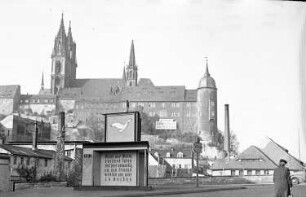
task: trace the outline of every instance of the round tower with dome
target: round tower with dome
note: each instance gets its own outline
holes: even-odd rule
[[[217,89],[215,81],[210,75],[208,68],[208,60],[206,57],[206,70],[204,75],[200,80],[199,85],[197,89],[197,98],[198,114],[197,118],[199,119],[197,121],[198,125],[197,130],[199,135],[202,139],[202,142],[206,145],[210,143],[215,145],[215,134],[216,136],[218,130],[217,127]]]

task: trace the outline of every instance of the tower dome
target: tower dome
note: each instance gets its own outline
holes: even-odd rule
[[[211,77],[209,72],[208,69],[208,61],[206,57],[206,70],[204,75],[200,80],[198,88],[216,88],[215,80]]]

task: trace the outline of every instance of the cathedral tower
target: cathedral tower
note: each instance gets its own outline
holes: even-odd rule
[[[206,57],[206,71],[204,75],[201,79],[197,90],[197,95],[198,117],[198,130],[197,130],[199,135],[205,143],[215,143],[215,135],[217,132],[217,90],[216,86],[215,81],[210,75],[209,71],[208,70],[208,61]]]
[[[126,85],[131,87],[136,86],[137,86],[138,73],[138,69],[136,63],[135,57],[134,44],[132,39],[130,54],[129,64],[127,65],[126,70],[124,74],[125,75]]]
[[[71,86],[72,82],[76,79],[76,69],[77,65],[76,60],[76,45],[72,37],[71,29],[71,25],[69,25],[68,33],[67,37],[66,34],[64,24],[63,15],[62,13],[62,17],[59,30],[54,42],[54,46],[51,57],[52,61],[51,70],[51,94],[57,94],[62,88],[66,88]]]

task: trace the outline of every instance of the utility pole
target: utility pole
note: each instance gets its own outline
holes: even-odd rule
[[[200,141],[200,138],[197,138],[196,142],[194,143],[193,150],[196,154],[196,166],[197,164],[196,173],[196,186],[198,189],[199,185],[199,180],[198,176],[199,170],[199,153],[203,152],[202,151],[202,145]]]

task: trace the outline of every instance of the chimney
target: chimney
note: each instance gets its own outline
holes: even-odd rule
[[[37,119],[34,124],[35,126],[33,134],[33,135],[32,150],[36,150],[37,148],[37,142],[38,138],[37,140],[38,130]]]
[[[230,131],[229,114],[229,105],[227,104],[225,104],[225,118],[224,123],[225,121],[224,136],[224,149],[227,154],[228,158],[229,157],[230,149]]]

